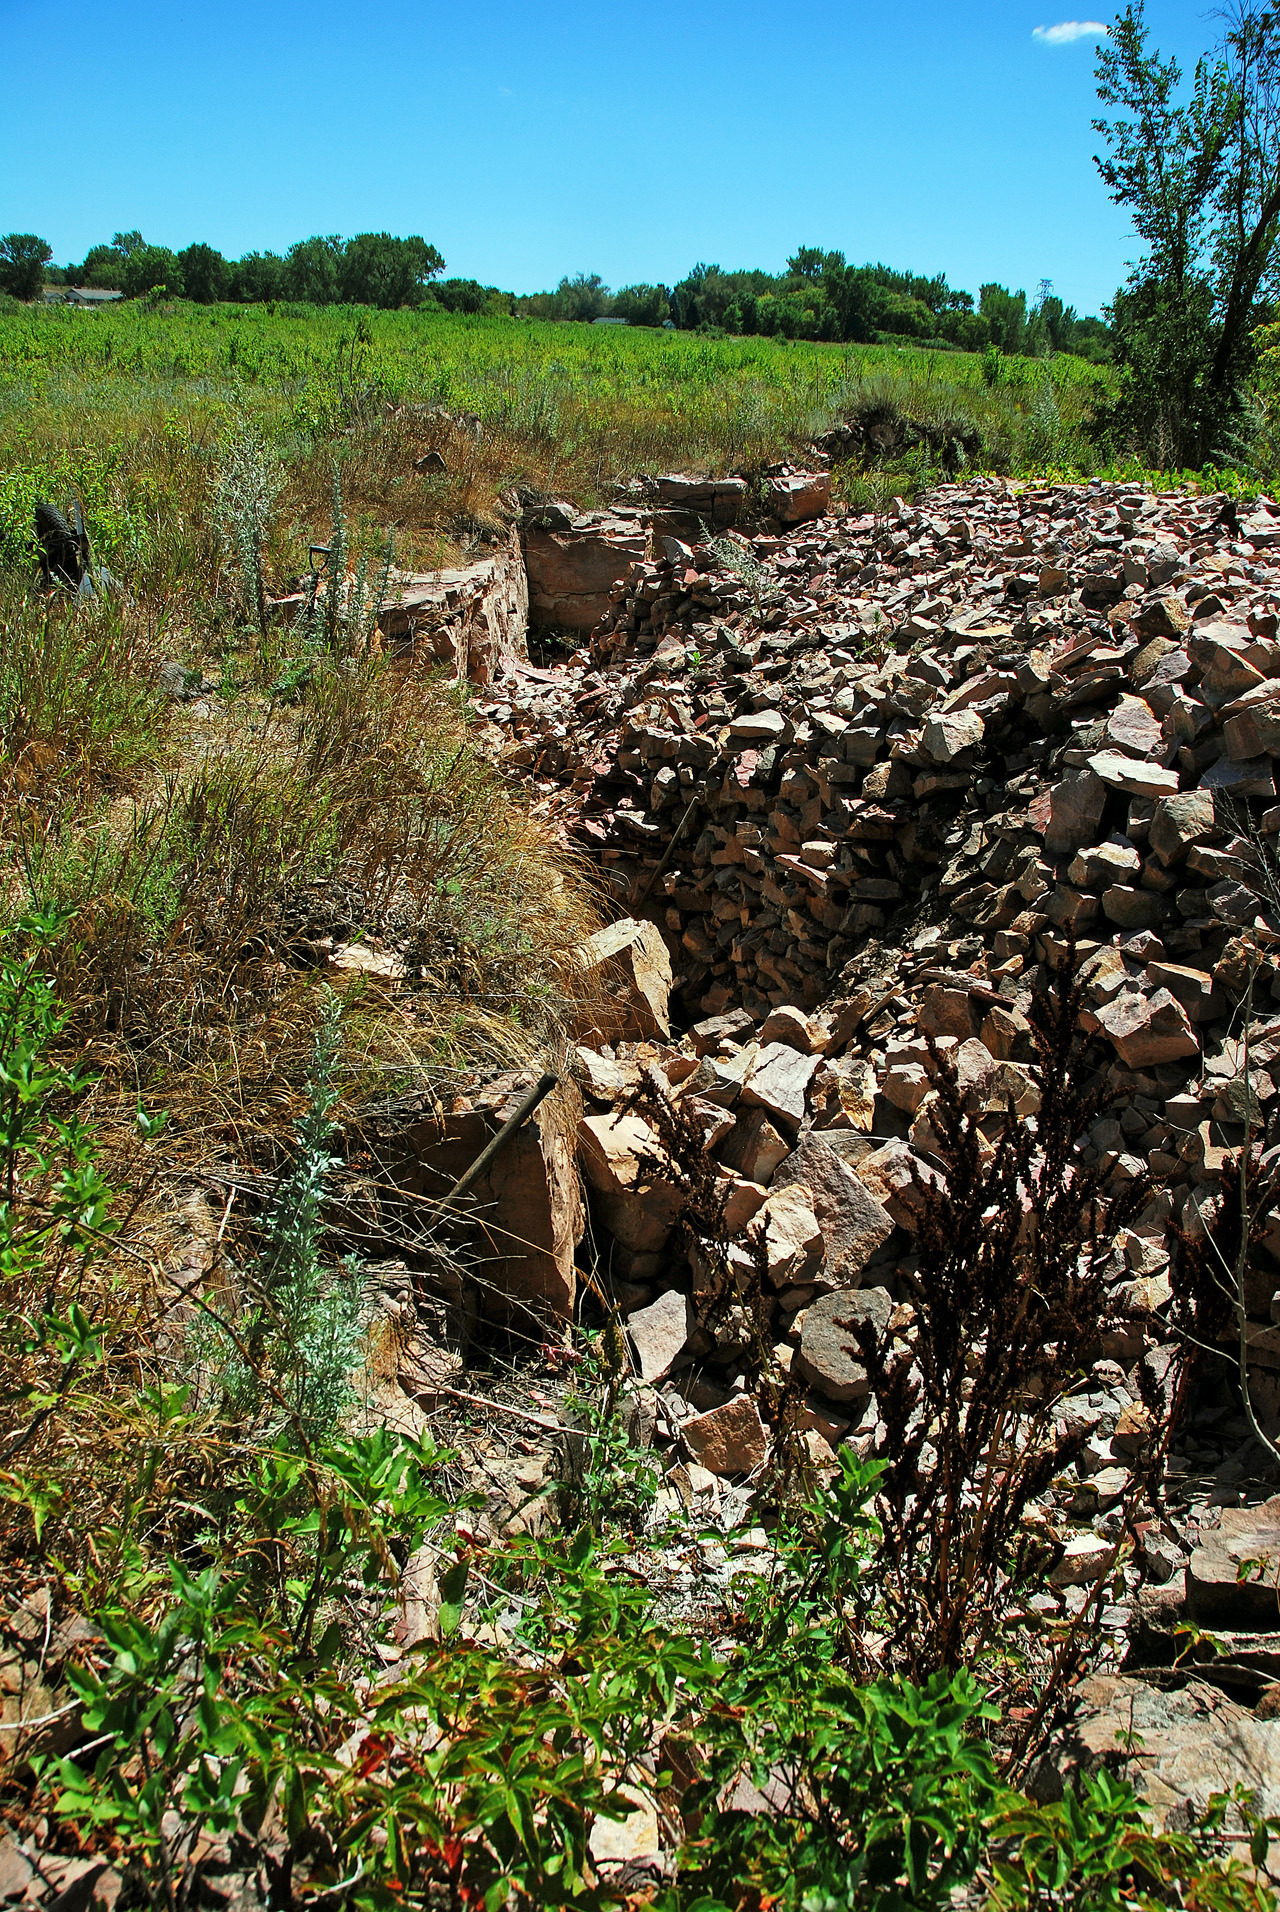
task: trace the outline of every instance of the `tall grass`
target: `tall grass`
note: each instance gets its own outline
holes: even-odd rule
[[[70,814],[102,792],[126,790],[164,755],[173,706],[156,685],[159,656],[137,611],[109,597],[88,606],[72,604],[64,594],[43,598],[16,579],[0,581],[0,813],[24,813],[43,827],[52,816]]]
[[[900,347],[859,347],[540,323],[429,312],[374,313],[300,307],[145,308],[127,303],[110,311],[24,310],[0,314],[0,562],[23,554],[36,496],[80,493],[107,562],[147,581],[152,597],[189,605],[217,566],[207,501],[229,442],[260,434],[282,458],[288,475],[287,518],[266,565],[281,583],[308,535],[323,535],[334,448],[342,455],[348,505],[372,542],[390,525],[406,559],[437,564],[493,534],[495,498],[506,485],[523,480],[595,504],[621,479],[673,467],[725,470],[780,459],[880,389],[893,393],[900,408],[976,436],[983,468],[1011,469],[1030,452],[1036,407],[1049,384],[1069,432],[1072,456],[1084,456],[1082,427],[1108,376],[1079,360],[1005,361],[991,385],[977,356]],[[431,448],[442,452],[447,473],[423,478],[412,467]],[[479,429],[455,427],[443,413],[475,417]]]

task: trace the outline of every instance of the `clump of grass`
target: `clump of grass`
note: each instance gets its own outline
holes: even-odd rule
[[[578,871],[539,824],[521,811],[468,734],[464,714],[452,695],[381,658],[336,659],[320,656],[300,704],[265,721],[259,704],[229,722],[222,747],[165,776],[131,803],[100,812],[87,827],[50,832],[14,878],[15,902],[55,902],[72,914],[57,960],[62,994],[75,1003],[82,1039],[124,1044],[139,1080],[226,1065],[246,1006],[258,1015],[307,984],[334,943],[373,939],[400,959],[418,1053],[430,1052],[437,1031],[502,1026],[506,1051],[555,1046],[589,986],[576,952],[596,922],[594,904]],[[455,1055],[467,1045],[455,1032],[445,1045]]]
[[[0,806],[18,806],[43,827],[51,816],[71,812],[100,792],[125,790],[165,754],[173,705],[157,687],[159,656],[135,611],[108,596],[90,605],[75,604],[58,595],[46,597],[13,581],[0,588]]]

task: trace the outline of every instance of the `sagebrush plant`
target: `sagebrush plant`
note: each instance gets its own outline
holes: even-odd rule
[[[265,1238],[257,1255],[232,1275],[231,1308],[212,1303],[202,1318],[209,1332],[194,1339],[201,1391],[221,1398],[220,1415],[262,1432],[270,1441],[290,1427],[303,1442],[314,1443],[334,1435],[350,1402],[368,1314],[359,1264],[348,1258],[326,1268],[322,1254],[322,1210],[329,1178],[341,1159],[332,1146],[338,1132],[331,1116],[338,1098],[335,1075],[341,1044],[341,1002],[331,990],[323,991],[305,1111],[297,1126],[294,1160],[279,1177],[266,1221]]]
[[[264,551],[285,481],[279,461],[254,429],[244,428],[227,443],[220,462],[215,491],[214,510],[215,523],[238,565],[244,605],[263,637],[267,628],[266,582],[264,572]]]

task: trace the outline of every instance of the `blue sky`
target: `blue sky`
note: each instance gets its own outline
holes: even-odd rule
[[[798,243],[840,247],[849,257],[946,275],[971,291],[989,279],[1032,291],[1043,276],[1080,311],[1094,312],[1119,283],[1135,244],[1092,168],[1094,37],[1034,36],[1066,20],[1110,20],[1110,8],[1051,11],[1039,0],[875,0],[684,0],[475,0],[468,6],[399,0],[361,7],[327,1],[0,0],[0,230],[36,230],[64,262],[123,227],[177,248],[199,237],[233,255],[321,232],[420,232],[444,252],[449,273],[530,292],[576,270],[598,271],[611,283],[677,279],[697,260],[778,268]],[[1148,0],[1153,37],[1189,65],[1213,37],[1206,7]]]

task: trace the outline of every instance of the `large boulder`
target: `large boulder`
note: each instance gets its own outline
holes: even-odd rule
[[[853,1287],[872,1254],[893,1232],[894,1222],[836,1150],[816,1135],[807,1136],[773,1175],[772,1189],[775,1193],[797,1184],[804,1185],[821,1230],[823,1251],[822,1284],[828,1288]]]
[[[819,1297],[804,1313],[799,1354],[796,1358],[800,1372],[824,1398],[839,1404],[865,1398],[871,1390],[866,1370],[858,1356],[858,1329],[869,1324],[881,1340],[886,1333],[894,1304],[887,1290],[878,1288],[841,1290]]]
[[[1280,1596],[1277,1592],[1277,1579],[1280,1574],[1280,1496],[1254,1508],[1223,1508],[1218,1528],[1202,1533],[1187,1572],[1188,1611],[1191,1619],[1203,1627],[1266,1631],[1280,1629]]]
[[[378,624],[387,641],[398,644],[408,639],[429,651],[432,659],[452,665],[456,678],[487,686],[503,676],[508,662],[528,662],[529,591],[523,555],[513,532],[510,542],[493,556],[465,568],[445,569],[424,575],[392,574]]]
[[[488,1312],[501,1315],[509,1303],[525,1304],[556,1319],[572,1319],[576,1294],[575,1249],[584,1232],[585,1216],[575,1161],[575,1141],[581,1104],[575,1090],[562,1084],[509,1139],[458,1207],[458,1224],[472,1234],[483,1259],[481,1290]],[[486,1107],[444,1114],[417,1122],[400,1141],[397,1181],[410,1193],[439,1202],[468,1169],[515,1108],[529,1085],[527,1077],[503,1083]]]

